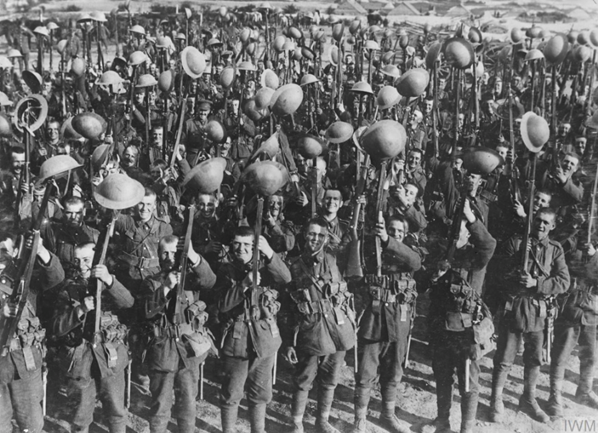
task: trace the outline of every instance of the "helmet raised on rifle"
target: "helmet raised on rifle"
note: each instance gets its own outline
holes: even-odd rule
[[[550,39],[546,44],[543,51],[545,57],[548,62],[552,64],[560,64],[565,58],[569,50],[569,44],[568,40],[565,35],[561,34],[557,34]]]
[[[106,133],[107,124],[103,117],[93,112],[85,112],[76,115],[73,119],[72,122],[73,129],[79,134],[84,137],[91,140],[98,140],[102,134]]]
[[[521,135],[524,143],[528,150],[533,153],[538,153],[546,143],[548,141],[550,134],[550,129],[547,121],[541,116],[536,115],[534,112],[530,111],[523,115],[521,123]]]
[[[451,38],[444,42],[443,52],[445,59],[450,66],[459,69],[468,69],[474,61],[475,55],[472,44],[464,38]]]
[[[270,107],[273,113],[278,115],[293,114],[300,106],[303,100],[303,91],[299,85],[293,84],[286,84],[275,91],[270,102]]]
[[[227,136],[226,131],[223,125],[219,121],[215,120],[211,120],[206,124],[205,131],[207,136],[212,142],[216,143],[220,143],[224,142]]]
[[[136,205],[142,200],[145,194],[145,189],[141,183],[131,178],[125,174],[117,173],[113,173],[108,176],[97,186],[93,192],[93,196],[98,204],[107,209],[118,210],[126,209]]]
[[[161,73],[158,79],[158,88],[163,92],[169,92],[173,89],[174,83],[174,77],[172,71],[173,70],[167,69]]]
[[[220,83],[226,90],[226,88],[230,88],[234,83],[236,79],[236,72],[235,68],[231,66],[227,66],[227,67],[223,69],[221,73],[219,79],[220,79]]]
[[[378,93],[376,98],[376,102],[379,108],[383,110],[390,108],[395,105],[401,100],[401,96],[395,87],[391,86],[384,86]]]
[[[274,161],[259,161],[252,164],[245,169],[242,175],[243,181],[250,186],[251,189],[258,194],[267,197],[272,195],[281,189],[285,185],[288,180],[288,174],[284,166]]]
[[[210,194],[217,190],[220,186],[223,180],[227,163],[225,159],[221,157],[211,158],[195,166],[186,176],[183,182],[183,186],[197,193]]]
[[[39,175],[36,181],[38,185],[51,178],[57,178],[67,174],[71,170],[79,168],[82,166],[75,159],[68,155],[56,155],[46,160],[41,166],[39,171]]]
[[[462,152],[461,158],[463,161],[463,167],[470,173],[478,174],[484,176],[489,174],[495,170],[498,167],[504,163],[504,160],[495,150],[480,146],[468,148]]]
[[[201,77],[206,68],[206,59],[204,55],[196,48],[191,46],[186,46],[181,53],[181,60],[183,68],[186,74],[192,78],[196,79]]]
[[[393,158],[402,152],[405,147],[407,135],[404,127],[399,123],[393,120],[386,119],[378,121],[366,129],[361,136],[360,141],[363,148],[371,157],[373,161],[380,161]]]
[[[319,156],[323,153],[324,149],[324,144],[319,138],[312,135],[305,134],[300,137],[297,141],[297,150],[303,157],[307,159],[311,159],[315,158]]]
[[[273,70],[269,69],[265,69],[262,73],[260,77],[260,82],[263,87],[267,87],[271,89],[276,90],[280,85],[280,80],[277,74]]]
[[[396,88],[400,94],[405,97],[418,97],[423,93],[429,84],[430,76],[427,70],[419,68],[415,68],[407,71],[396,81]]]
[[[0,137],[11,137],[12,135],[12,131],[11,124],[9,120],[4,114],[0,113]]]
[[[341,121],[336,121],[327,128],[325,136],[330,143],[338,144],[336,143],[343,143],[349,140],[352,136],[354,132],[353,126],[349,123]]]

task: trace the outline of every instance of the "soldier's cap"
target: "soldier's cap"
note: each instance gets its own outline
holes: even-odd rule
[[[199,100],[197,104],[197,108],[198,110],[209,111],[211,108],[212,102],[208,100]]]
[[[587,138],[582,136],[581,137],[577,137],[575,140],[575,142],[585,142],[583,143],[587,142]]]

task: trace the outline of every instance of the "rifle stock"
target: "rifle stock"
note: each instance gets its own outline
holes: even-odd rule
[[[354,207],[354,211],[351,223],[351,231],[354,237],[349,245],[346,276],[348,278],[363,278],[363,270],[361,260],[361,243],[360,238],[357,233],[358,231],[358,225],[362,215],[362,204],[359,198],[364,192],[367,176],[369,161],[369,155],[367,155],[364,164],[362,164],[355,192],[356,201]]]
[[[191,244],[191,239],[195,210],[195,205],[191,204],[188,208],[189,212],[183,248],[180,257],[178,265],[180,274],[180,278],[177,287],[175,306],[175,313],[172,321],[176,325],[183,323],[183,312],[180,300],[184,298],[184,290],[188,265],[188,251]]]
[[[94,335],[93,342],[94,347],[100,344],[102,340],[101,331],[102,301],[101,297],[104,283],[98,279],[96,281],[96,293],[95,297],[96,301],[95,312]],[[114,229],[116,219],[116,215],[113,214],[110,222],[106,229],[102,245],[102,249],[97,253],[93,265],[104,264],[106,257],[110,238]]]

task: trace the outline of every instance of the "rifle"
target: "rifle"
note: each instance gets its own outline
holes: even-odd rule
[[[195,205],[191,204],[188,208],[189,211],[187,225],[183,248],[178,261],[178,266],[180,274],[179,282],[177,286],[174,317],[172,319],[172,323],[177,326],[184,322],[184,311],[183,313],[180,300],[185,298],[184,290],[186,277],[188,266],[188,251],[191,244],[191,239],[195,210]]]
[[[44,217],[53,187],[52,183],[46,183],[46,189],[39,210],[38,216],[32,223],[29,231],[33,236],[31,246],[27,245],[22,238],[16,265],[17,272],[12,282],[12,292],[7,302],[12,305],[16,305],[17,309],[16,314],[10,318],[0,313],[0,356],[5,356],[9,353],[10,345],[10,341],[15,333],[29,296],[30,284],[37,254],[38,245],[40,240],[40,230]]]
[[[596,210],[596,196],[598,192],[598,167],[597,165],[596,173],[594,181],[592,195],[591,194],[590,212],[588,216],[588,223],[587,244],[591,243],[592,237],[592,233],[593,221]]]
[[[96,347],[102,343],[101,321],[102,313],[102,299],[101,301],[103,286],[104,283],[98,279],[96,281],[96,293],[95,320],[94,329],[93,346]],[[114,226],[116,221],[116,214],[113,212],[111,220],[106,229],[101,250],[96,253],[96,257],[94,257],[94,265],[104,264],[108,248],[110,238],[114,230]]]
[[[366,159],[362,165],[355,192],[356,201],[354,205],[354,210],[351,222],[351,230],[355,237],[349,245],[346,278],[352,278],[354,277],[359,278],[363,277],[363,274],[361,258],[361,244],[358,234],[357,236],[358,225],[362,215],[362,204],[359,200],[359,197],[363,194],[365,187],[369,165],[369,155],[366,155]]]
[[[173,169],[175,165],[177,158],[184,122],[184,118],[186,110],[186,101],[183,100],[180,117],[178,130],[172,156],[170,160],[170,168]]]

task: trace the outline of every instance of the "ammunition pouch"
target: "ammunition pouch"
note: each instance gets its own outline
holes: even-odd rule
[[[364,280],[365,284],[369,286],[367,290],[374,301],[395,304],[413,304],[417,299],[416,283],[414,279],[405,277],[398,279],[391,276],[386,276],[366,275]]]
[[[22,351],[24,365],[27,372],[34,371],[41,366],[42,360],[45,354],[45,346],[44,342],[46,334],[45,329],[41,327],[40,318],[34,317],[21,319],[18,323],[14,337],[9,341],[9,352],[13,352]],[[19,377],[27,377],[20,372],[19,371]],[[36,359],[38,353],[41,354],[41,359]]]
[[[450,295],[449,296],[449,304],[447,310],[451,312],[469,314],[469,315],[473,314],[478,303],[479,299],[474,289],[469,286],[464,280],[461,284],[451,284],[449,288]]]

